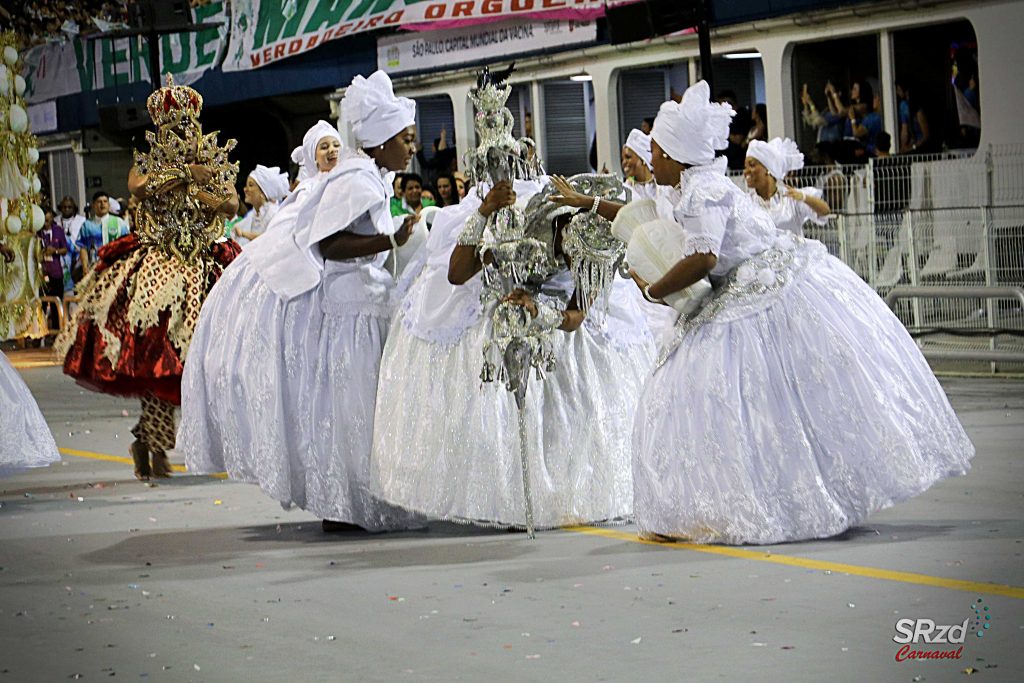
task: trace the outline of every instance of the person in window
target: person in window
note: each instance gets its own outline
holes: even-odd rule
[[[833,111],[831,105],[822,111],[818,110],[810,94],[808,84],[804,82],[801,94],[802,114],[802,119],[805,125],[816,129],[816,142],[834,142],[841,139],[844,120],[844,116]],[[830,81],[826,87],[826,100],[830,97],[828,89],[832,87]]]
[[[751,117],[752,125],[748,133],[746,141],[748,145],[752,140],[767,141],[767,109],[765,103],[756,103],[751,113]]]
[[[865,81],[855,81],[851,87],[850,104],[846,109],[847,119],[845,124],[843,137],[852,153],[853,160],[862,163],[866,162],[866,157],[873,153],[876,136],[882,129],[882,122],[880,110],[881,105],[880,98],[874,95],[871,86]]]
[[[927,153],[932,151],[930,142],[931,132],[927,115],[924,110],[912,96],[910,90],[897,82],[895,88],[898,101],[899,133],[899,153]]]
[[[78,249],[83,272],[88,272],[91,263],[95,262],[98,250],[102,247],[119,238],[129,234],[128,224],[121,218],[110,213],[109,195],[101,189],[93,195],[91,207],[93,214],[92,218],[84,222],[75,245]]]
[[[639,130],[646,135],[650,135],[650,132],[653,126],[654,118],[647,117],[642,120]]]

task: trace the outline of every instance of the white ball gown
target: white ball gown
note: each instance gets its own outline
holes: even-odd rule
[[[294,505],[326,519],[351,523],[373,531],[407,528],[413,517],[378,500],[368,490],[368,471],[379,364],[389,322],[389,293],[395,283],[382,266],[387,253],[342,261],[324,261],[316,245],[327,236],[343,230],[365,235],[394,232],[389,210],[390,182],[367,157],[356,156],[341,161],[309,187],[293,209],[284,208],[277,216],[292,223],[272,226],[228,268],[204,305],[188,357],[182,382],[182,418],[177,440],[190,471],[200,473],[227,471],[229,478],[255,484],[285,507]]]
[[[47,466],[61,460],[53,437],[47,424],[27,386],[4,354],[0,351],[0,476],[5,476],[30,468]]]
[[[674,341],[644,390],[637,413],[634,434],[635,517],[639,530],[706,543],[765,544],[833,536],[862,521],[869,514],[920,493],[944,477],[967,472],[974,449],[932,372],[906,329],[867,284],[819,243],[776,230],[767,214],[724,177],[721,163],[686,170],[673,214],[687,233],[685,253],[712,252],[719,258],[711,277],[718,280],[714,296],[697,316],[678,325]]]
[[[419,263],[407,270],[412,279],[395,315],[382,361],[372,462],[373,480],[383,498],[395,504],[440,519],[503,527],[523,527],[526,521],[516,403],[501,382],[481,383],[484,344],[490,333],[491,309],[481,307],[481,274],[459,287],[448,283],[449,258],[467,217],[481,205],[475,194],[438,214]],[[651,336],[625,281],[614,289],[604,325],[588,320],[576,333],[558,333],[556,369],[541,380],[531,377],[527,396],[528,454],[535,527],[544,528],[624,518],[632,513],[631,450],[630,437],[633,414],[642,383],[653,367],[654,352]],[[541,188],[537,182],[516,182],[520,203]],[[549,285],[571,291],[571,277],[564,276]]]

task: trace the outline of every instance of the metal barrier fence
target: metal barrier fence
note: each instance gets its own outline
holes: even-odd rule
[[[942,361],[942,369],[996,372],[1024,372],[1024,363],[1013,361],[1024,352],[1024,306],[1005,288],[1024,287],[1024,144],[988,146],[975,151],[930,155],[899,155],[856,166],[808,166],[786,179],[794,187],[818,186],[833,212],[826,226],[805,225],[805,235],[821,241],[885,298],[896,286],[909,293],[894,300],[894,310],[932,361]],[[941,292],[968,287],[979,295],[970,297],[944,297]],[[745,188],[741,172],[732,174],[734,181]]]

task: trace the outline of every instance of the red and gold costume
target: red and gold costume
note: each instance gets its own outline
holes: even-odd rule
[[[204,135],[198,119],[203,99],[192,87],[175,86],[169,75],[166,86],[155,91],[147,100],[148,111],[158,131],[145,133],[151,151],[135,154],[135,173],[146,179],[138,204],[132,211],[133,233],[101,247],[96,265],[78,286],[82,300],[73,320],[56,341],[55,349],[64,362],[64,372],[86,387],[104,393],[142,398],[142,416],[133,431],[138,441],[131,447],[140,479],[148,476],[149,462],[143,451],[153,453],[153,474],[164,475],[169,469],[163,451],[174,446],[173,406],[180,405],[180,385],[184,361],[204,300],[224,269],[241,251],[233,241],[216,241],[224,234],[222,206],[232,194],[238,168],[227,158],[236,141],[218,146],[215,133]],[[212,178],[200,185],[192,176],[191,165],[202,165],[212,170]]]

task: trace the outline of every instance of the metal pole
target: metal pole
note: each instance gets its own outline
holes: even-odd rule
[[[535,538],[534,520],[528,456],[528,435],[525,399],[524,404],[517,409],[518,419],[521,466],[523,481],[526,521],[526,528],[529,539]]]
[[[700,15],[698,26],[699,53],[701,66],[701,78],[707,82],[713,98],[715,93],[713,76],[712,55],[711,51],[710,34],[711,0],[703,0]]]
[[[147,35],[147,42],[149,53],[149,67],[151,80],[154,91],[161,87],[160,68],[160,57],[159,34],[154,31],[150,31]]]

